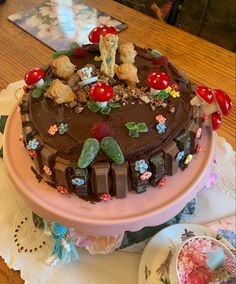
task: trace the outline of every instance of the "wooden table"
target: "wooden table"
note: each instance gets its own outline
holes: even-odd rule
[[[236,149],[235,140],[235,86],[236,79],[235,74],[235,54],[213,44],[189,34],[181,30],[171,26],[110,0],[84,0],[83,2],[107,13],[127,23],[129,28],[120,34],[120,38],[132,41],[141,47],[150,47],[159,49],[163,54],[167,55],[170,61],[188,74],[189,78],[197,84],[205,85],[211,88],[218,88],[224,90],[231,97],[233,104],[233,109],[230,116],[223,118],[223,126],[216,132],[220,135],[224,136],[228,142],[232,144],[234,149]],[[4,4],[0,4],[0,44],[1,48],[0,55],[0,89],[5,88],[9,83],[21,80],[28,69],[41,66],[51,61],[51,49],[36,39],[7,20],[8,16],[30,6],[45,2],[38,0],[26,0],[22,1],[14,0],[7,0]],[[11,283],[22,283],[18,273],[11,272],[0,260],[0,284],[9,282],[1,282],[1,275]]]

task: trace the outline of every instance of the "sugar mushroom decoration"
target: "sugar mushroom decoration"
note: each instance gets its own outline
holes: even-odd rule
[[[213,90],[212,89],[213,98],[214,98],[212,103],[210,106],[206,106],[205,105],[204,110],[207,116],[215,112],[219,112],[224,115],[228,115],[230,112],[232,105],[231,99],[230,98],[224,91],[217,89]]]
[[[25,75],[24,79],[27,86],[31,87],[36,86],[34,87],[42,88],[44,84],[44,78],[43,80],[44,72],[42,69],[38,68],[34,68],[34,69],[29,70]]]
[[[197,86],[195,89],[195,93],[196,95],[190,102],[192,106],[198,106],[211,104],[213,101],[213,95],[212,90],[205,86]]]
[[[113,97],[114,94],[113,89],[110,85],[102,82],[103,83],[97,83],[92,86],[90,90],[90,95],[91,99],[95,101],[100,107],[105,108],[107,105],[108,101],[110,101]]]
[[[211,114],[211,119],[208,120],[207,125],[208,126],[212,125],[211,126],[214,131],[215,130],[219,128],[220,128],[221,124],[222,124],[222,120],[220,112],[215,112]]]
[[[100,36],[104,36],[103,37],[108,34],[114,34],[114,35],[118,34],[118,33],[117,29],[111,26],[107,25],[100,25],[91,30],[88,37],[90,42],[96,44],[98,44],[100,41]]]
[[[164,90],[170,86],[170,80],[168,76],[163,72],[159,71],[152,73],[147,77],[147,84],[150,88],[151,86],[151,94],[156,95],[161,91]]]

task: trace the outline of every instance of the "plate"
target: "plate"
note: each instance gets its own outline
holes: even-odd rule
[[[139,266],[138,279],[138,284],[170,284],[168,272],[171,259],[174,253],[174,250],[190,237],[199,236],[207,236],[215,238],[220,241],[230,249],[234,249],[226,240],[221,237],[215,232],[211,230],[204,226],[195,224],[175,224],[177,225],[170,226],[162,230],[155,235],[150,241],[145,248],[141,258]]]

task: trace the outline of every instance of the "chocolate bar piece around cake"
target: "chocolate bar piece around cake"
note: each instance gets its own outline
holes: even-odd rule
[[[160,179],[165,176],[165,166],[164,153],[161,151],[151,156],[149,161],[150,163],[150,164],[152,175],[149,181],[150,184],[154,187],[155,187]]]
[[[57,151],[53,148],[48,145],[44,144],[44,146],[41,152],[42,162],[43,169],[45,174],[47,174],[47,177],[52,181],[56,180],[55,179],[55,175],[53,169],[54,162],[57,154]]]
[[[111,166],[113,178],[113,190],[117,198],[124,198],[128,195],[127,194],[129,187],[129,175],[128,177],[129,171],[129,167],[128,162],[126,162],[121,165],[118,165],[114,163],[113,162]]]
[[[193,121],[195,120],[191,120],[189,124],[187,129],[190,137],[190,153],[193,154],[196,152],[196,147],[198,140],[199,138],[200,140],[201,134],[201,129],[198,124]]]
[[[69,182],[68,175],[68,168],[72,167],[70,161],[65,159],[58,156],[57,156],[55,160],[54,169],[55,174],[56,178],[56,184],[59,186],[65,187],[69,192],[72,192],[71,183]]]
[[[83,169],[77,168],[79,167],[74,167],[73,170],[70,175],[69,178],[71,182],[73,190],[77,196],[84,198],[87,198],[89,193],[88,184],[89,175],[88,172],[87,168]]]
[[[202,127],[204,120],[204,112],[202,108],[201,107],[193,106],[193,118],[195,122],[196,123],[197,123],[200,128]]]
[[[110,163],[108,162],[98,162],[92,164],[91,184],[92,188],[92,193],[95,195],[99,196],[101,194],[105,194],[103,193],[109,194],[110,190],[111,183],[109,174],[110,170]]]
[[[185,131],[176,138],[175,141],[179,150],[184,152],[184,155],[188,155],[190,153],[191,139],[189,134]]]
[[[179,164],[177,160],[176,162],[176,156],[179,151],[179,150],[175,142],[176,141],[171,141],[170,143],[163,148],[164,154],[165,164],[165,168],[166,174],[171,176],[175,174],[178,170]]]
[[[148,184],[148,180],[141,180],[140,178],[140,174],[141,176],[140,172],[135,169],[135,163],[131,163],[131,173],[132,185],[133,191],[134,189],[137,193],[141,193],[145,192]]]

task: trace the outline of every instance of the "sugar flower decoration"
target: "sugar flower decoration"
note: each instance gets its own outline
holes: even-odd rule
[[[180,97],[180,92],[178,91],[172,90],[170,93],[170,95],[174,98],[176,98]]]
[[[48,166],[44,165],[43,169],[45,173],[46,174],[50,176],[52,175],[52,171],[51,170]]]
[[[55,135],[58,130],[58,128],[56,124],[55,124],[51,126],[50,127],[48,131],[49,134],[53,136],[54,135]]]
[[[160,123],[156,125],[156,130],[157,128],[158,134],[166,133],[165,132],[167,128],[165,124],[164,123]]]
[[[176,161],[179,161],[177,162],[181,161],[185,154],[184,151],[180,151],[180,153],[179,151],[176,157]]]
[[[62,135],[68,132],[68,124],[64,123],[60,123],[59,128],[58,126],[58,131],[60,135]]]
[[[155,118],[157,122],[158,121],[160,123],[165,123],[166,122],[166,118],[161,115],[157,115]]]
[[[185,165],[188,165],[192,159],[193,157],[190,153],[186,158],[184,162]]]
[[[62,186],[57,186],[56,188],[58,192],[64,195],[67,195],[68,193],[68,192],[67,188],[66,188]]]
[[[140,178],[142,181],[147,180],[152,176],[152,173],[148,171],[144,172],[141,176],[140,174]]]
[[[71,181],[73,185],[80,186],[84,184],[84,179],[80,178],[73,178]]]
[[[27,145],[27,149],[29,150],[33,150],[37,149],[38,145],[39,147],[40,142],[36,139],[32,139],[31,141],[30,139]]]
[[[145,160],[142,159],[135,162],[135,170],[141,173],[142,174],[148,169],[148,165],[145,161]]]

